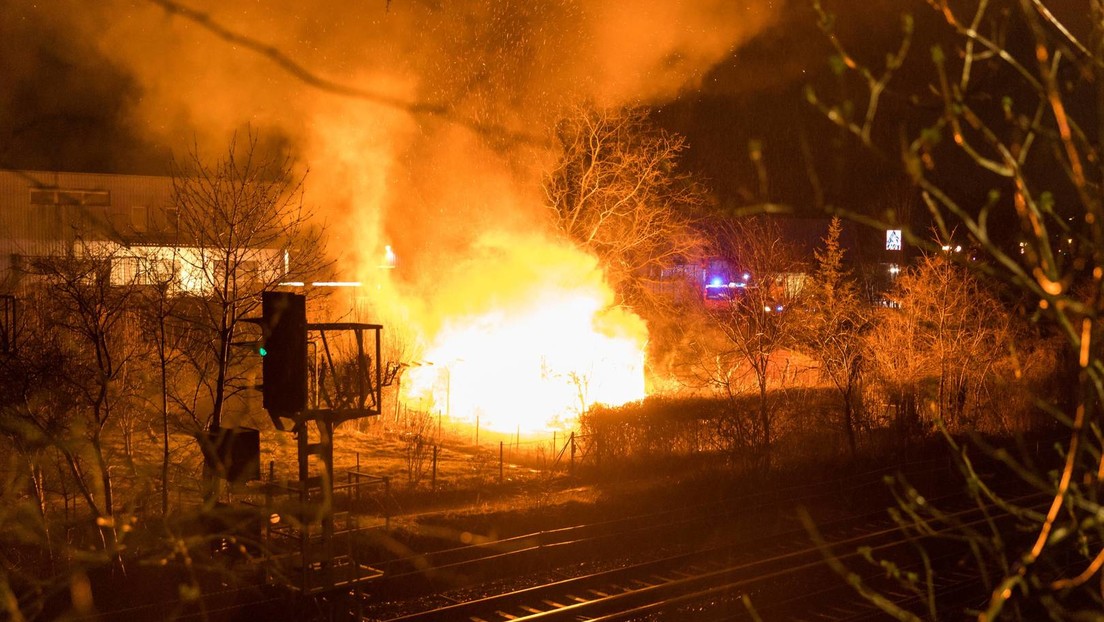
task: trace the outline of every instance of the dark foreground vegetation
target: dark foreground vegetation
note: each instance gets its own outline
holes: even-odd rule
[[[349,430],[337,464],[389,476],[392,487],[376,488],[353,500],[347,491],[335,496],[335,510],[355,512],[376,525],[355,540],[363,555],[381,566],[416,554],[569,526],[651,515],[672,509],[737,502],[743,521],[768,520],[799,505],[815,507],[817,516],[880,511],[923,490],[928,495],[959,490],[972,480],[994,490],[1016,477],[983,452],[969,469],[948,446],[947,440],[978,449],[1000,447],[1043,468],[1055,437],[1053,428],[1010,436],[945,437],[930,433],[897,434],[890,428],[863,430],[854,455],[838,425],[837,392],[822,388],[772,392],[780,435],[772,448],[772,469],[764,469],[762,454],[751,447],[726,447],[723,421],[737,411],[755,417],[757,395],[735,400],[708,398],[659,398],[616,409],[595,409],[584,416],[582,431],[573,438],[578,461],[554,463],[547,449],[513,451],[507,476],[499,480],[496,452],[472,446],[454,433],[435,438],[440,468],[434,479],[411,472],[411,441],[402,421],[384,417],[359,431]],[[32,514],[18,523],[23,529],[4,531],[5,556],[14,571],[7,574],[8,588],[24,619],[91,616],[106,620],[206,619],[229,620],[245,615],[288,620],[312,619],[323,614],[314,602],[290,594],[266,580],[260,560],[264,558],[263,509],[243,510],[203,499],[201,458],[195,448],[179,447],[180,468],[191,469],[196,481],[175,484],[173,512],[161,518],[155,504],[141,504],[142,488],[130,488],[131,478],[120,478],[119,498],[131,503],[115,549],[105,550],[97,540],[100,528],[71,508],[68,520],[46,523]],[[404,592],[390,586],[388,594],[417,593],[418,585],[457,586],[430,563],[409,579]],[[8,493],[11,522],[27,516],[31,498],[25,490]],[[266,443],[263,456],[276,462],[288,457],[291,448]],[[913,470],[932,461],[940,465],[938,478]],[[258,498],[246,486],[233,493],[237,501]],[[379,598],[370,582],[364,589],[365,599]],[[847,482],[871,481],[859,491]],[[681,535],[661,545],[678,546]],[[64,532],[65,543],[48,538]],[[62,508],[53,506],[51,516],[60,517]]]

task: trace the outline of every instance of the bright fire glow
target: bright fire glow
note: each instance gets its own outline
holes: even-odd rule
[[[505,432],[531,432],[572,427],[579,414],[594,403],[617,405],[645,397],[644,367],[646,332],[642,319],[623,309],[610,306],[613,297],[592,260],[576,250],[560,248],[555,252],[537,252],[508,256],[489,271],[480,270],[491,286],[482,290],[488,301],[476,312],[447,318],[425,351],[423,359],[410,368],[401,385],[408,408],[441,413],[455,422],[478,423],[480,428]],[[511,273],[511,260],[524,259],[525,264]]]

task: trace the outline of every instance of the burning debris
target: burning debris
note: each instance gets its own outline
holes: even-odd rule
[[[641,318],[622,308],[612,306],[613,293],[605,283],[595,259],[570,246],[533,237],[486,239],[476,258],[469,260],[436,298],[459,313],[441,318],[441,325],[426,345],[424,360],[434,364],[415,367],[403,387],[407,405],[420,410],[437,410],[460,422],[479,422],[482,427],[505,432],[571,428],[577,416],[595,402],[616,405],[645,397],[644,358],[647,331]]]

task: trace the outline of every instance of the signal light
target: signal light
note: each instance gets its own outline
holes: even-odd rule
[[[264,332],[264,341],[258,352],[262,357],[263,393],[263,407],[271,413],[292,413],[301,411],[307,407],[307,327],[304,295],[284,292],[263,292],[262,297],[262,328]]]

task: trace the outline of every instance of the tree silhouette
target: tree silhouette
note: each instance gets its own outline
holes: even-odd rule
[[[210,164],[202,159],[196,146],[183,163],[176,163],[173,178],[172,202],[176,209],[181,238],[197,250],[179,255],[183,267],[182,286],[199,303],[190,307],[186,317],[200,333],[208,332],[211,338],[198,341],[209,344],[187,358],[203,388],[206,400],[178,399],[196,421],[214,429],[220,427],[227,399],[243,388],[237,377],[244,351],[233,347],[242,318],[259,315],[260,294],[285,281],[309,281],[328,266],[323,253],[322,228],[311,222],[312,212],[303,202],[303,178],[295,175],[290,158],[260,154],[256,134],[250,133],[244,141],[232,140],[224,157]],[[200,413],[194,409],[210,403],[210,414]]]
[[[736,393],[742,366],[751,374],[759,399],[758,411],[754,427],[755,444],[765,465],[770,466],[770,451],[774,436],[773,428],[774,410],[769,388],[784,376],[777,367],[785,349],[798,345],[804,279],[794,249],[783,236],[774,222],[764,217],[738,219],[718,219],[711,228],[711,236],[716,245],[716,255],[749,275],[748,285],[730,299],[710,308],[709,314],[721,335],[717,351],[705,356],[711,363],[711,382],[731,395]]]
[[[835,216],[830,222],[823,248],[815,252],[817,265],[805,297],[805,320],[802,338],[806,346],[820,365],[819,372],[839,392],[842,403],[841,426],[853,457],[857,452],[857,435],[856,406],[864,357],[864,334],[868,330],[871,315],[868,301],[862,299],[856,282],[844,264],[844,251],[840,243],[842,220]]]
[[[686,147],[685,138],[653,127],[640,109],[609,110],[581,107],[560,122],[556,130],[562,153],[557,165],[545,176],[544,187],[554,222],[564,235],[599,258],[609,280],[625,301],[636,304],[655,290],[664,270],[696,256],[700,243],[692,225],[703,200],[702,192],[687,176],[678,170],[678,158]]]

